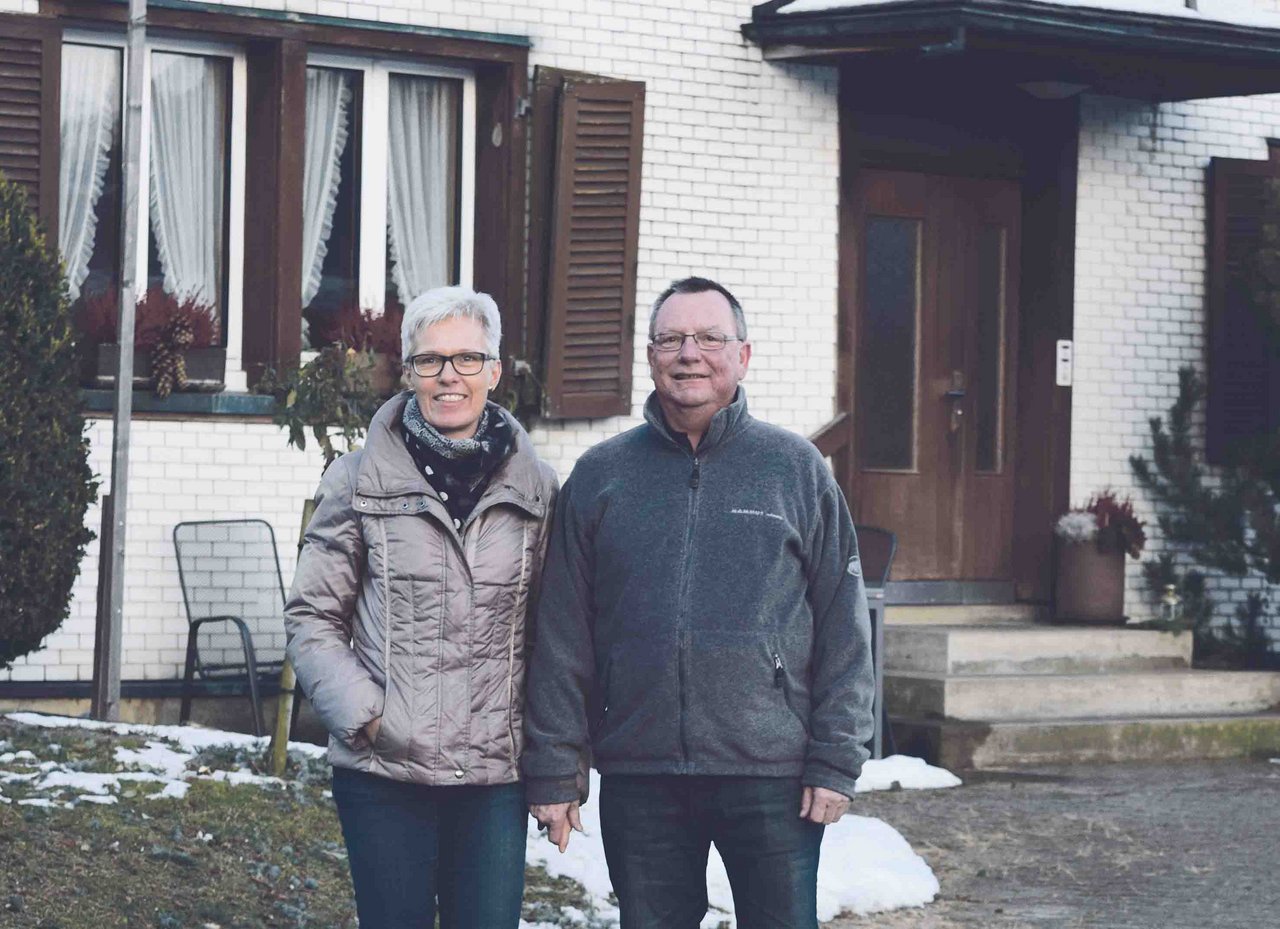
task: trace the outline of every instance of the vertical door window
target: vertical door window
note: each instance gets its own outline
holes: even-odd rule
[[[974,385],[974,406],[976,449],[976,470],[983,472],[998,472],[1002,470],[1002,426],[1006,316],[1006,294],[1007,230],[1002,226],[984,225],[978,234],[976,327],[977,350]]]
[[[303,349],[309,349],[334,340],[334,327],[346,314],[359,309],[359,217],[360,185],[358,153],[360,149],[359,124],[360,72],[333,68],[307,67],[305,162],[304,166],[302,287]]]
[[[917,352],[921,273],[920,262],[921,220],[873,215],[867,219],[864,253],[863,308],[859,323],[859,359],[856,388],[859,455],[864,467],[876,469],[909,470],[915,466]]]

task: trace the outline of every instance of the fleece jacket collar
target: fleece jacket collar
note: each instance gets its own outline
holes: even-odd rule
[[[745,389],[739,385],[731,402],[714,414],[695,452],[701,456],[743,429],[749,422],[751,418],[748,412]],[[686,435],[672,430],[666,420],[658,400],[657,391],[652,391],[645,402],[644,416],[649,425],[665,439],[687,452],[693,453]]]

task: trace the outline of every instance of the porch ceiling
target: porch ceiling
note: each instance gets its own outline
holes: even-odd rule
[[[839,65],[856,69],[870,79],[944,81],[974,77],[1019,85],[1035,96],[1060,97],[1083,91],[1152,101],[1163,101],[1280,92],[1280,15],[1255,12],[1215,0],[1198,0],[1199,10],[1185,6],[1184,0],[1073,0],[1059,3],[1013,0],[799,0],[797,12],[786,12],[791,0],[774,0],[754,7],[752,20],[741,27],[744,35],[763,49],[765,58]]]

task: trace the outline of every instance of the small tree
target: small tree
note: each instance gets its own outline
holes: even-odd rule
[[[1206,570],[1237,578],[1255,577],[1272,586],[1280,584],[1280,436],[1267,436],[1242,449],[1232,464],[1221,469],[1215,487],[1209,483],[1207,471],[1195,451],[1191,436],[1191,415],[1205,396],[1204,383],[1190,366],[1179,371],[1180,391],[1169,413],[1167,430],[1162,417],[1151,418],[1152,461],[1136,455],[1129,459],[1136,480],[1152,498],[1157,510],[1157,521],[1165,541],[1198,567],[1180,573],[1176,558],[1169,553],[1143,566],[1149,593],[1157,600],[1168,586],[1173,586],[1182,599],[1184,624],[1195,631],[1198,655],[1203,658],[1217,657],[1248,666],[1271,666],[1280,663],[1272,648],[1266,627],[1271,603],[1262,593],[1252,593],[1225,621],[1215,622],[1215,605],[1205,591]]]
[[[83,525],[87,507],[96,499],[97,485],[88,465],[88,447],[77,384],[77,352],[65,281],[58,259],[48,247],[27,205],[24,190],[0,173],[0,348],[0,514],[0,669],[36,649],[67,618],[71,592],[86,546],[95,535]]]

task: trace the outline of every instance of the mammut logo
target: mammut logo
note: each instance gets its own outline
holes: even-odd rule
[[[784,521],[784,519],[781,515],[754,509],[740,508],[733,508],[729,512],[734,515],[741,515],[763,517]]]
[[[847,573],[852,576],[857,577],[862,577],[862,570],[859,556],[856,555],[851,557],[847,566]]]

